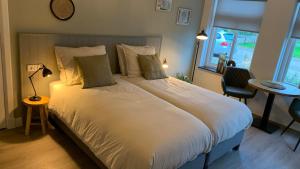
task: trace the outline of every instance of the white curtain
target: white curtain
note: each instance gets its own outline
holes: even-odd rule
[[[2,53],[1,46],[2,44],[0,40],[0,129],[6,127],[5,116],[4,100],[4,95],[3,86],[4,88],[3,83],[4,85],[3,80],[3,76],[2,71],[3,73],[2,69],[3,71],[2,62]],[[1,35],[1,31],[0,30],[0,35]],[[0,37],[1,40],[1,36]]]

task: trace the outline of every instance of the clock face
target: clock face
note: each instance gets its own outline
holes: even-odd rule
[[[62,20],[67,20],[71,18],[74,14],[75,10],[74,2],[73,4],[72,0],[51,0],[50,4],[50,8],[52,13],[57,19]]]

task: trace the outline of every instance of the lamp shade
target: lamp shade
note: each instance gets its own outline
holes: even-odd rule
[[[45,66],[44,64],[43,66],[42,70],[43,68],[42,73],[43,77],[47,77],[51,75],[52,75],[52,71]]]
[[[164,59],[162,67],[165,69],[169,68],[168,67],[168,64],[166,59]]]
[[[206,34],[205,30],[202,30],[201,32],[197,34],[196,38],[199,40],[207,40],[208,39],[208,35]]]

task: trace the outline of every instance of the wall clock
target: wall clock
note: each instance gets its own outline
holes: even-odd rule
[[[74,4],[72,0],[51,0],[50,3],[50,8],[52,13],[57,19],[65,21],[69,19],[73,16],[75,12],[75,8]]]

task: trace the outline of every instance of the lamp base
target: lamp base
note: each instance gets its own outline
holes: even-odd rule
[[[41,97],[39,96],[33,96],[28,99],[31,101],[40,101],[41,99]]]

